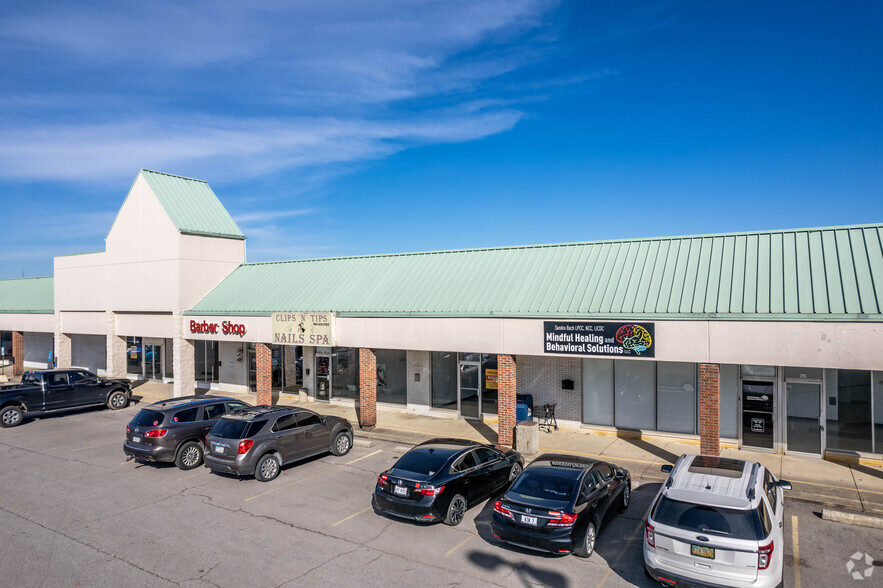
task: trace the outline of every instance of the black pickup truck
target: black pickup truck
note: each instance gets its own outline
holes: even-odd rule
[[[129,404],[131,397],[131,381],[127,379],[110,379],[97,376],[89,371],[78,369],[60,369],[54,370],[28,371],[24,373],[20,384],[0,386],[0,426],[5,428],[20,425],[25,418],[66,409],[105,405],[114,410],[125,408]]]

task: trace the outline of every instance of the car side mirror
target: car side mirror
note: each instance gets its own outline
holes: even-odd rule
[[[784,480],[779,480],[777,483],[779,487],[780,487],[784,490],[792,490],[792,484],[790,481]]]
[[[661,471],[664,473],[671,473],[673,469],[673,466],[669,464],[666,464],[661,466]]]
[[[623,472],[619,471],[615,473],[614,478],[614,479],[619,480],[621,480],[625,478],[625,474]]]

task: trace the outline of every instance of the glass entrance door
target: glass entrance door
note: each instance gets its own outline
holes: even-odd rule
[[[786,400],[787,408],[787,425],[786,442],[788,451],[822,455],[822,446],[821,383],[790,382],[786,384],[787,396]]]
[[[465,418],[476,419],[480,417],[480,363],[476,361],[461,361],[459,365],[459,397],[460,415]]]
[[[774,382],[752,381],[742,380],[742,446],[772,450],[774,446],[774,432],[775,386]]]
[[[161,380],[163,376],[163,368],[162,370],[163,360],[162,345],[144,345],[144,376],[146,379]]]
[[[317,382],[316,397],[319,400],[329,401],[330,397],[331,383],[330,369],[331,359],[330,355],[321,355],[317,354],[315,358],[316,364],[316,378]]]

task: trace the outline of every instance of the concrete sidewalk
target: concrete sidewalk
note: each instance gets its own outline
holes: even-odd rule
[[[787,494],[790,498],[867,513],[883,514],[883,468],[855,464],[841,463],[814,458],[725,448],[721,455],[760,462],[778,477],[793,482],[793,490]],[[591,433],[587,431],[561,429],[550,433],[540,432],[540,449],[544,452],[563,452],[599,458],[629,468],[634,479],[643,483],[661,481],[667,476],[661,472],[661,465],[673,463],[681,454],[699,453],[699,445],[670,441],[632,439]],[[403,444],[416,444],[435,437],[454,437],[486,442],[497,442],[496,424],[446,418],[412,415],[378,406],[376,427],[370,430],[359,429],[356,409],[352,404],[313,402],[299,402],[298,397],[281,394],[277,400],[280,405],[303,406],[322,414],[342,416],[354,424],[356,438],[385,440]],[[138,382],[132,394],[144,404],[172,396],[172,385],[155,382]],[[214,391],[214,394],[236,397],[255,405],[255,394],[223,394]]]

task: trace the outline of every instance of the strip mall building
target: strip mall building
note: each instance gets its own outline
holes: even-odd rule
[[[561,427],[701,440],[703,451],[715,451],[721,443],[778,452],[881,458],[883,446],[883,224],[290,261],[245,263],[245,237],[206,182],[144,170],[140,171],[107,235],[105,251],[54,258],[54,277],[0,281],[0,351],[14,357],[16,373],[49,365],[82,367],[102,374],[173,382],[174,395],[190,394],[196,389],[256,393],[259,403],[271,403],[281,394],[302,392],[315,401],[358,403],[361,425],[370,426],[388,410],[464,419],[498,419],[501,441],[511,443],[519,395],[532,395],[534,406],[554,402]]]

